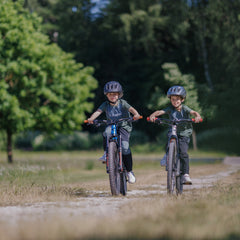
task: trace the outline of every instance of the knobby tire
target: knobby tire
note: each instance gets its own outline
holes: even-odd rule
[[[182,177],[180,169],[180,160],[179,158],[177,165],[177,171],[179,174],[180,175],[176,176],[176,194],[179,195],[177,194],[182,194],[183,190]]]
[[[175,164],[177,157],[176,140],[174,139],[172,139],[169,144],[168,159],[167,183],[167,190],[169,194],[173,194],[176,184],[176,179]]]
[[[124,170],[124,171],[120,173],[120,192],[124,197],[127,193],[127,181],[126,170]]]
[[[108,153],[109,163],[109,178],[111,191],[112,195],[119,195],[120,191],[120,173],[118,167],[119,157],[118,153],[117,146],[116,142],[110,142],[109,145]]]

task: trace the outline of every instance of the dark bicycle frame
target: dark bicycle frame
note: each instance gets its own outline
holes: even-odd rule
[[[168,194],[173,194],[175,186],[176,188],[176,194],[182,194],[183,188],[182,176],[180,160],[179,153],[179,146],[177,132],[177,126],[182,123],[186,122],[190,122],[191,123],[195,122],[195,119],[173,119],[173,120],[162,118],[156,118],[154,122],[160,125],[163,124],[167,125],[171,127],[170,134],[168,134],[168,141],[166,153],[167,157],[166,170],[168,172],[170,167],[169,164],[169,148],[171,141],[176,141],[176,161],[173,166],[172,170],[174,175],[174,180],[172,188],[168,184],[168,180],[167,182]]]
[[[126,185],[127,179],[127,172],[122,159],[122,151],[121,134],[119,134],[118,129],[118,124],[124,121],[132,122],[135,121],[134,118],[130,117],[128,118],[123,118],[116,120],[95,120],[94,119],[93,124],[98,127],[102,125],[111,126],[111,135],[107,140],[106,159],[106,172],[109,173],[109,146],[110,142],[115,142],[117,147],[118,156],[119,156],[118,166],[118,170],[120,174],[120,186],[119,193],[111,189],[111,191],[113,195],[118,195],[120,192],[123,196],[127,194],[127,183]]]

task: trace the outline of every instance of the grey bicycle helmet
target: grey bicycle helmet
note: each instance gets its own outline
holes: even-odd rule
[[[180,86],[174,86],[170,88],[169,89],[167,93],[167,97],[170,98],[172,96],[181,96],[184,100],[186,97],[186,89],[185,91],[184,87]]]
[[[119,97],[120,99],[123,95],[123,92],[122,87],[120,83],[116,81],[111,81],[107,83],[106,83],[104,87],[104,95],[108,94],[107,93],[113,92],[117,92],[119,93]]]

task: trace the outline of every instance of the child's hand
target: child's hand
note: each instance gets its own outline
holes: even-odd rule
[[[155,115],[151,115],[150,114],[149,119],[151,122],[155,122],[156,118]]]
[[[202,120],[201,116],[197,116],[196,118],[195,116],[195,123],[198,123],[202,121]]]
[[[138,114],[135,114],[133,117],[134,120],[138,120],[142,117]]]
[[[87,119],[87,120],[89,124],[93,124],[94,119],[90,118]]]

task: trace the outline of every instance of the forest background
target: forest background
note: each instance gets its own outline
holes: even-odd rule
[[[169,103],[166,94],[169,87],[178,84],[183,85],[187,91],[186,105],[200,112],[204,119],[203,123],[194,126],[197,136],[197,147],[206,150],[224,151],[229,154],[239,154],[240,128],[239,123],[240,89],[240,0],[218,0],[214,1],[200,0],[115,0],[91,2],[90,0],[41,0],[7,1],[1,0],[0,6],[3,11],[7,4],[10,9],[15,9],[17,14],[8,14],[0,13],[1,21],[0,25],[2,54],[0,59],[1,89],[0,105],[1,125],[1,149],[8,149],[8,158],[11,162],[11,145],[12,140],[15,148],[34,150],[83,150],[101,147],[101,130],[83,125],[83,120],[104,101],[103,86],[107,81],[116,80],[122,84],[124,91],[124,98],[146,118],[151,112],[164,107]],[[135,151],[152,151],[165,146],[166,129],[141,120],[135,126],[132,136],[132,144],[137,146]],[[16,34],[14,27],[23,32],[28,29],[21,50],[13,51],[23,37],[12,39]],[[26,19],[24,28],[21,19]],[[33,87],[33,79],[38,79]],[[10,32],[8,25],[13,26]],[[28,28],[31,21],[32,29]]]

